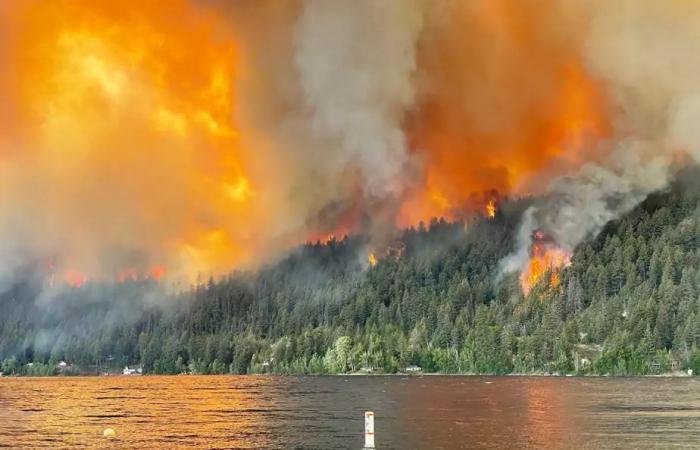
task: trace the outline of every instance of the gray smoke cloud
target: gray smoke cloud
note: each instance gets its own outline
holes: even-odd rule
[[[541,229],[565,249],[571,251],[587,237],[597,234],[605,224],[631,210],[651,193],[667,186],[680,162],[689,159],[700,161],[700,67],[695,48],[700,39],[700,5],[682,0],[666,2],[642,1],[598,2],[587,41],[586,55],[590,68],[609,88],[619,113],[616,119],[616,137],[602,149],[607,155],[598,163],[585,164],[577,172],[551,181],[547,195],[528,210],[520,226],[516,250],[501,262],[503,272],[522,270],[528,261],[533,232]]]

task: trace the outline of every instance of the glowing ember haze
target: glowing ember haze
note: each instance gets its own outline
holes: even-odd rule
[[[234,37],[212,13],[185,2],[176,1],[163,8],[152,2],[134,2],[130,5],[88,1],[62,2],[4,2],[0,9],[9,25],[3,32],[2,71],[0,82],[12,101],[4,107],[0,159],[1,186],[0,231],[18,236],[19,253],[53,259],[59,273],[64,272],[67,284],[80,286],[89,278],[112,278],[163,277],[166,265],[176,272],[223,271],[253,258],[257,243],[252,237],[253,225],[265,217],[254,205],[255,190],[246,174],[233,116],[236,98],[233,80],[240,66]]]
[[[700,9],[685,1],[587,2],[552,0],[546,9],[536,0],[427,1],[423,0],[273,1],[174,0],[169,2],[88,0],[5,0],[0,7],[0,197],[0,286],[22,267],[53,263],[56,278],[80,287],[90,280],[187,280],[262,263],[303,242],[364,232],[374,248],[383,248],[395,238],[394,226],[415,225],[434,216],[456,219],[473,213],[494,217],[501,198],[513,195],[544,195],[524,223],[518,247],[502,267],[522,272],[530,287],[549,270],[566,265],[557,248],[568,255],[582,239],[668,181],[673,152],[696,152],[697,73],[684,43],[694,41]],[[552,249],[533,246],[532,231],[543,228],[552,239]],[[636,33],[641,22],[657,39]],[[675,78],[660,67],[674,67]],[[667,61],[666,65],[654,64],[651,57]]]

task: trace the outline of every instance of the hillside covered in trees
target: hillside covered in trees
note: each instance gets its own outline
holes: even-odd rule
[[[500,276],[498,263],[514,247],[514,234],[521,216],[531,200],[514,200],[502,205],[494,219],[479,217],[452,224],[439,219],[406,231],[372,268],[367,266],[367,242],[359,237],[303,245],[285,258],[254,273],[240,272],[201,284],[178,294],[166,294],[158,284],[146,281],[110,285],[92,284],[47,295],[42,280],[24,280],[0,295],[0,370],[6,374],[58,374],[57,362],[64,361],[76,372],[103,372],[140,364],[145,373],[238,373],[319,374],[353,372],[365,368],[392,374],[414,364],[426,372],[457,373],[587,373],[625,375],[661,373],[675,367],[700,371],[700,191],[695,183],[685,182],[657,194],[577,248],[569,266],[561,272],[558,286],[540,284],[523,297],[516,274]]]

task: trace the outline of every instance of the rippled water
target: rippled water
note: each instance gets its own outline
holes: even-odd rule
[[[363,411],[376,411],[376,437],[378,449],[435,449],[588,448],[700,448],[700,381],[688,378],[620,379],[509,377],[274,377],[232,376],[210,377],[176,376],[172,377],[136,377],[0,379],[0,447],[179,448],[310,449],[361,449],[363,442]],[[107,427],[116,430],[115,439],[105,439],[102,434]]]

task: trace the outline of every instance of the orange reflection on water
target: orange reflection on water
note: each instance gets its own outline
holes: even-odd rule
[[[558,379],[536,378],[525,379],[525,396],[527,400],[527,422],[526,426],[528,430],[529,442],[533,448],[581,448],[583,443],[570,442],[580,435],[580,424],[571,419],[576,416],[574,409],[576,401],[567,395],[566,390],[561,389],[561,383]]]
[[[274,379],[257,377],[150,377],[113,377],[106,377],[1,379],[0,389],[0,446],[25,447],[49,446],[53,448],[95,447],[106,448],[215,448],[216,443],[225,443],[228,448],[270,448],[270,437],[264,413],[271,408],[263,395],[256,395],[276,383]],[[117,435],[111,439],[104,438],[103,430],[113,428]]]

